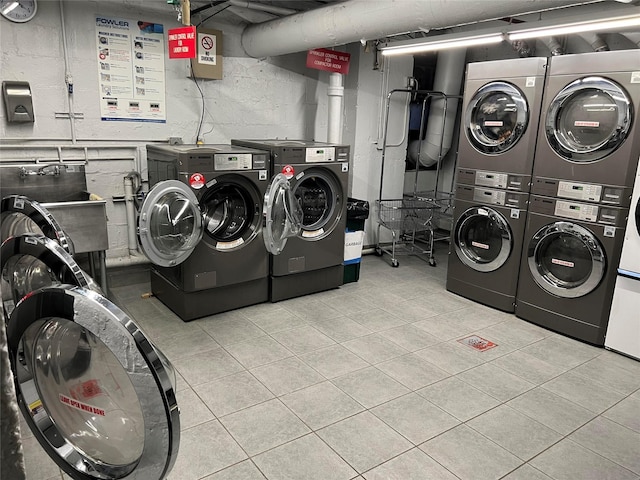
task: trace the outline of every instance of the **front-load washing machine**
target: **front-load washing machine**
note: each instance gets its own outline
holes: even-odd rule
[[[553,198],[531,195],[530,200],[516,300],[516,315],[523,319],[561,333],[597,345],[603,345],[623,241],[628,209],[619,207],[584,203]]]
[[[269,152],[228,145],[184,145],[164,146],[148,145],[147,152],[151,189],[145,199],[138,216],[138,232],[141,248],[154,265],[151,272],[151,290],[158,298],[185,321],[266,301],[269,297],[269,253],[277,249],[273,240],[296,232],[290,220],[295,211],[291,195],[286,178],[281,189],[278,182],[269,183]],[[265,198],[276,204],[273,208],[265,203]]]
[[[449,256],[446,285],[447,290],[486,305],[510,312],[514,311],[516,290],[526,217],[528,194],[526,193],[476,187],[458,184],[456,190],[451,247]]]
[[[346,223],[346,208],[348,188],[350,146],[307,141],[285,140],[232,140],[233,144],[270,151],[272,160],[272,170],[274,174],[281,173],[290,178],[291,188],[302,211],[303,218],[300,234],[291,238],[280,255],[271,257],[270,286],[270,301],[278,301],[339,287],[343,284],[344,243]]]
[[[640,169],[639,167],[636,177],[622,251],[614,292],[611,311],[605,341],[605,347],[625,354],[640,360],[640,317],[637,310],[640,303]]]
[[[72,479],[144,478],[161,480],[169,473],[176,459],[180,438],[180,417],[175,395],[175,374],[171,364],[129,317],[91,286],[91,282],[69,254],[54,241],[42,235],[25,234],[6,239],[2,246],[2,289],[9,355],[18,403],[28,426],[45,451]]]
[[[640,108],[640,58],[637,50],[628,50],[557,56],[551,58],[540,124],[533,175],[532,193],[541,195],[625,206],[629,205],[640,148],[640,131],[636,117]]]
[[[463,126],[464,134],[460,135],[457,169],[457,182],[469,185],[477,185],[493,188],[505,188],[525,192],[529,190],[547,62],[547,58],[523,58],[475,63],[469,64],[467,68],[463,109]]]

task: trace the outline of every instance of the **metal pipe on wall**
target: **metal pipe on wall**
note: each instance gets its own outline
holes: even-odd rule
[[[59,0],[59,4],[60,8],[61,34],[63,49],[63,53],[65,69],[65,82],[67,93],[68,104],[71,135],[71,140],[74,145],[77,141],[73,96],[73,80],[69,65],[69,60],[67,39],[66,32],[64,14],[63,0]]]
[[[342,74],[334,72],[330,74],[328,92],[328,125],[327,142],[331,143],[342,144],[343,115],[343,101],[344,91]]]

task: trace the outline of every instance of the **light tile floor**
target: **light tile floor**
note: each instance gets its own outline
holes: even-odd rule
[[[114,300],[131,313],[174,364],[178,373],[177,395],[181,410],[181,447],[170,480],[247,480],[450,479],[569,480],[640,479],[640,362],[562,336],[445,291],[446,255],[443,245],[437,255],[438,266],[434,269],[416,257],[401,257],[399,269],[374,256],[364,257],[359,281],[335,290],[273,304],[263,304],[184,323],[154,298],[140,298],[150,289],[146,272],[139,270],[111,277]],[[39,447],[33,436],[23,430],[29,480],[67,479]],[[499,344],[495,348],[480,353],[456,341],[473,333]]]

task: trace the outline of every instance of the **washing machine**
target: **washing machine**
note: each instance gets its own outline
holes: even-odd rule
[[[53,461],[72,478],[135,478],[164,479],[175,463],[180,441],[180,417],[175,395],[175,373],[170,363],[126,314],[91,287],[91,283],[67,252],[54,241],[42,235],[26,234],[8,238],[2,245],[2,287],[9,355],[18,403],[29,429]]]
[[[458,184],[456,189],[451,246],[449,254],[446,287],[449,291],[492,307],[509,312],[514,312],[516,289],[525,227],[528,193],[493,189]]]
[[[271,257],[270,280],[270,301],[278,301],[340,287],[343,283],[344,242],[346,223],[346,208],[348,188],[350,147],[346,145],[338,145],[302,140],[232,140],[233,144],[270,151],[272,161],[272,173],[282,174],[290,179],[292,189],[303,216],[300,234],[292,237],[279,255]]]
[[[457,170],[457,183],[528,192],[530,184],[539,119],[544,87],[547,59],[536,57],[474,63],[470,63],[467,68],[463,109],[463,126],[464,134],[460,134]]]
[[[531,195],[530,199],[516,299],[516,316],[560,333],[597,345],[603,346],[624,236],[624,230],[628,212],[626,208]]]
[[[269,154],[265,151],[228,145],[148,145],[147,158],[151,188],[139,210],[138,231],[141,248],[154,265],[151,271],[151,287],[153,294],[185,321],[229,310],[267,301],[269,297],[269,253],[278,251],[277,239],[296,233],[289,220],[297,210],[291,205],[282,205],[292,199],[287,179],[281,176],[274,180],[283,180],[282,190],[278,181],[269,182]]]
[[[640,360],[640,318],[637,309],[640,304],[640,169],[638,169],[635,182],[622,252],[614,292],[611,311],[605,341],[605,347],[611,349]]]
[[[637,50],[628,50],[557,56],[551,58],[540,124],[533,175],[532,193],[541,195],[628,207],[632,192],[634,176],[640,152],[640,133],[636,116],[640,108],[640,56]]]

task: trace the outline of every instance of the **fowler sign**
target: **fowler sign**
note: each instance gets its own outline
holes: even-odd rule
[[[309,68],[344,74],[348,74],[350,58],[350,54],[348,53],[325,49],[315,49],[308,51],[306,65]]]

